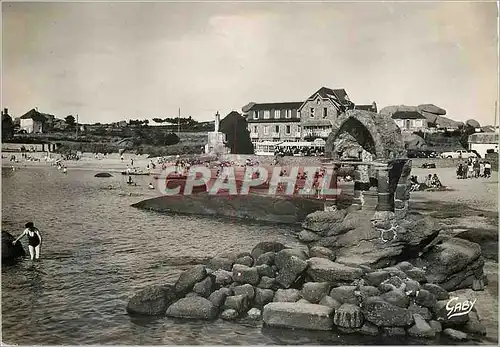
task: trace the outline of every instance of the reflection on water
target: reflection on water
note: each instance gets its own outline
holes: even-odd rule
[[[18,236],[26,221],[33,221],[42,232],[43,240],[41,262],[32,264],[28,259],[14,266],[2,268],[2,322],[3,342],[11,344],[274,344],[289,344],[390,343],[390,340],[378,340],[327,333],[294,332],[262,328],[261,323],[252,321],[228,322],[181,321],[168,318],[130,318],[125,311],[127,300],[133,293],[149,284],[173,282],[182,270],[220,252],[235,251],[249,251],[256,243],[266,240],[274,240],[297,245],[290,227],[243,223],[237,220],[217,219],[204,217],[167,215],[138,210],[130,207],[147,188],[147,178],[141,178],[139,187],[128,187],[122,175],[111,178],[94,178],[95,171],[70,170],[66,176],[54,169],[40,169],[2,170],[2,229]],[[100,189],[111,184],[119,189]]]

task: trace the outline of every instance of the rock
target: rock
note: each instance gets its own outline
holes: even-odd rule
[[[212,276],[208,275],[206,278],[199,282],[195,284],[192,291],[206,298],[210,296],[210,294],[214,291],[215,287],[215,281]]]
[[[226,309],[221,313],[220,317],[225,320],[233,320],[237,318],[238,318],[239,314],[236,310],[232,309]]]
[[[340,287],[333,288],[330,292],[330,297],[331,297],[336,300],[342,304],[343,304],[347,303],[356,305],[358,304],[358,300],[355,295],[355,292],[357,288],[354,286],[338,286]]]
[[[285,302],[274,302],[266,305],[263,310],[263,322],[269,326],[275,327],[294,328],[310,330],[319,330],[328,331],[332,329],[333,325],[332,317],[333,309],[325,306],[312,304],[304,304]]]
[[[436,333],[434,329],[427,323],[423,317],[418,314],[413,314],[413,316],[415,323],[412,327],[407,330],[409,336],[417,337],[432,338],[434,337]]]
[[[303,298],[300,299],[296,302],[299,303],[303,303],[310,304],[312,303],[307,300]]]
[[[381,293],[380,290],[373,286],[362,286],[354,293],[357,297],[358,295],[363,301],[370,297],[375,296],[380,296]],[[359,294],[356,293],[359,292]]]
[[[334,317],[333,321],[336,326],[347,328],[360,328],[363,323],[363,316],[360,307],[351,304],[343,303],[336,311],[335,309]]]
[[[422,289],[424,289],[428,291],[433,294],[436,298],[438,300],[445,300],[449,299],[449,295],[447,291],[438,285],[436,284],[430,283],[426,283],[422,285]]]
[[[351,230],[355,230],[359,223],[359,215],[360,211],[352,211],[354,212],[349,212],[341,222],[331,226],[328,231],[326,235],[329,236],[335,236],[343,234]]]
[[[285,288],[289,288],[303,272],[304,272],[308,265],[305,261],[295,256],[291,256],[285,260],[283,266],[276,277],[276,281]]]
[[[299,233],[298,237],[300,241],[307,243],[319,240],[320,238],[321,240],[321,236],[313,232],[307,230],[303,230]]]
[[[234,264],[238,264],[245,265],[249,267],[253,266],[254,262],[254,259],[250,256],[244,256],[237,259],[236,260]]]
[[[328,259],[332,261],[335,261],[335,255],[333,251],[325,247],[317,246],[313,247],[311,247],[309,251],[309,255],[311,258],[315,257]]]
[[[398,277],[398,278],[403,280],[407,278],[408,278],[407,274],[399,269],[394,267],[388,267],[382,270],[389,272],[390,276],[393,277]]]
[[[224,309],[233,309],[237,311],[240,314],[244,313],[248,308],[249,306],[249,301],[247,296],[245,295],[238,295],[234,296],[228,296],[225,301],[224,305]]]
[[[378,287],[381,292],[387,292],[393,290],[399,290],[403,291],[406,290],[406,285],[401,278],[397,277],[392,277],[382,282]]]
[[[268,289],[272,288],[275,286],[276,282],[275,278],[271,278],[264,276],[263,276],[260,281],[258,285],[259,288]]]
[[[448,318],[448,314],[447,305],[449,301],[450,303],[449,306],[454,307],[456,303],[461,302],[462,304],[465,300],[456,300],[456,297],[454,302],[450,302],[451,298],[450,300],[441,300],[437,302],[434,308],[434,315],[439,322],[441,323],[444,328],[451,327],[460,327],[467,323],[469,319],[470,312],[466,314],[455,316]]]
[[[262,277],[264,276],[272,278],[276,277],[276,275],[274,271],[271,266],[265,264],[259,265],[255,266],[256,270],[257,269],[259,275]]]
[[[413,314],[418,314],[426,320],[428,320],[432,319],[432,314],[428,308],[424,307],[422,307],[414,303],[411,303],[408,308],[409,311]]]
[[[383,327],[382,330],[386,336],[404,336],[406,335],[406,331],[403,328],[399,327]]]
[[[342,210],[330,211],[316,211],[308,215],[302,224],[302,227],[308,230],[318,233],[327,232],[334,227],[344,219],[347,214],[347,210]]]
[[[257,308],[251,308],[247,313],[248,317],[251,319],[255,320],[260,318],[261,316],[261,310]]]
[[[338,309],[341,305],[341,303],[329,296],[325,296],[319,303],[319,305],[327,306],[333,308],[334,310]]]
[[[285,245],[282,244],[278,242],[260,242],[252,249],[251,254],[254,259],[258,259],[262,254],[270,252],[276,253],[286,248]]]
[[[391,275],[389,272],[382,270],[378,270],[373,272],[365,274],[365,278],[368,284],[377,287],[383,282],[391,277]]]
[[[428,282],[437,284],[448,291],[471,287],[474,278],[481,279],[483,274],[484,259],[481,254],[481,248],[478,244],[466,240],[452,237],[454,238],[440,239],[438,243],[429,248],[420,258],[422,266],[426,266],[426,270],[428,274],[427,278]]]
[[[268,303],[273,301],[275,295],[274,291],[270,289],[266,289],[256,288],[255,291],[254,304],[257,308],[261,308],[263,307]]]
[[[366,300],[363,305],[363,314],[366,320],[378,326],[410,326],[413,322],[413,315],[406,309],[390,304],[380,297],[371,297]]]
[[[413,268],[413,266],[410,262],[404,261],[395,265],[395,267],[399,269],[404,272]]]
[[[446,110],[439,107],[435,105],[431,104],[422,104],[417,106],[417,110],[421,112],[425,112],[437,115],[446,115]]]
[[[239,283],[248,283],[253,285],[257,285],[258,284],[260,280],[260,275],[259,277],[258,270],[254,267],[250,267],[243,265],[239,264],[235,264],[233,267],[233,280]]]
[[[220,269],[213,272],[213,276],[215,276],[215,285],[219,287],[228,285],[232,283],[233,281],[232,272]]]
[[[275,260],[275,264],[278,268],[280,270],[284,268],[288,261],[292,256],[294,256],[304,261],[306,261],[308,258],[307,254],[302,250],[300,249],[288,248],[280,251],[276,253]]]
[[[325,282],[307,282],[306,284],[305,282],[301,291],[301,294],[303,298],[311,303],[316,304],[320,302],[324,297],[328,295],[331,287],[329,283]]]
[[[190,292],[185,295],[186,298],[193,297],[200,297],[201,295],[197,293],[193,292]]]
[[[416,294],[420,289],[420,285],[417,281],[410,278],[408,278],[403,281],[405,285],[405,293],[410,296],[416,296]]]
[[[220,308],[225,301],[227,297],[231,295],[231,290],[227,288],[220,288],[212,293],[208,298],[208,299],[216,308]]]
[[[444,330],[444,334],[449,337],[453,340],[459,341],[463,341],[468,340],[468,337],[466,333],[454,329],[448,328]]]
[[[219,270],[231,271],[234,263],[234,260],[217,256],[213,257],[207,264],[206,266],[208,269],[217,270],[221,269]]]
[[[430,320],[429,322],[429,326],[430,324],[431,328],[433,328],[436,333],[438,333],[442,331],[442,328],[441,323],[435,320]]]
[[[175,288],[173,285],[156,285],[152,286],[149,286],[140,291],[131,298],[128,303],[126,309],[129,314],[151,315],[153,316],[158,315],[164,315],[169,305],[177,299]]]
[[[349,282],[362,277],[364,273],[360,268],[347,266],[342,264],[333,262],[327,259],[315,257],[307,260],[309,267],[307,270],[307,274],[316,282],[329,282],[333,283],[344,282]]]
[[[255,295],[255,290],[253,286],[249,284],[246,284],[242,285],[236,286],[233,288],[233,292],[235,296],[240,295],[245,295],[248,297],[249,301],[253,300]]]
[[[112,177],[114,176],[109,173],[105,172],[100,172],[96,174],[95,173],[94,177],[101,178],[107,178]]]
[[[408,308],[410,302],[409,297],[405,295],[406,294],[399,290],[392,290],[381,295],[380,297],[381,297],[386,301],[391,304],[402,308]]]
[[[475,291],[480,291],[484,290],[484,283],[483,279],[479,279],[475,278],[472,283],[472,289]]]
[[[359,330],[360,333],[364,335],[373,336],[378,336],[379,334],[379,328],[376,326],[368,322],[365,322],[361,328]]]
[[[275,302],[294,302],[298,301],[301,297],[300,291],[296,289],[278,289],[275,294],[273,300]]]
[[[268,265],[270,266],[274,264],[275,254],[274,252],[268,252],[259,256],[256,261],[256,265]]]
[[[2,241],[2,264],[7,264],[14,263],[20,258],[25,257],[26,253],[20,241],[13,245],[13,242],[16,238],[12,235],[6,231],[2,231],[1,237]]]
[[[175,289],[180,296],[184,295],[191,290],[196,283],[204,279],[207,274],[205,265],[196,265],[185,271],[181,273],[175,285]]]
[[[430,308],[434,308],[436,306],[437,302],[436,297],[430,292],[424,289],[421,289],[417,294],[415,298],[415,302],[420,305],[426,307]]]
[[[485,326],[481,323],[478,316],[476,312],[472,311],[469,314],[469,319],[468,321],[463,328],[464,332],[469,333],[475,335],[480,335],[485,336],[486,334],[486,330]]]
[[[413,268],[406,271],[406,275],[412,279],[420,283],[424,283],[427,282],[426,274],[425,271],[419,268]]]
[[[177,301],[167,308],[166,315],[170,317],[182,318],[195,319],[204,319],[208,320],[216,318],[217,314],[217,309],[207,298],[199,297],[195,297],[183,298]]]

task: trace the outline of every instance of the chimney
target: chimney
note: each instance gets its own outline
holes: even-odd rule
[[[215,116],[215,130],[213,131],[218,132],[219,132],[220,116],[219,112],[217,111],[216,115]]]
[[[8,108],[4,108],[4,112],[2,112],[6,115],[8,115]]]

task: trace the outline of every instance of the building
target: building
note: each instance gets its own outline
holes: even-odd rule
[[[485,132],[483,133],[476,133],[469,136],[468,139],[469,150],[477,152],[481,157],[481,158],[485,158],[486,154],[490,151],[498,153],[499,137],[499,132]]]
[[[225,134],[219,131],[220,121],[220,115],[218,111],[215,116],[215,128],[213,132],[208,132],[208,142],[205,146],[205,154],[225,154],[229,153],[229,149],[225,147],[226,138]]]
[[[26,133],[42,133],[44,128],[47,124],[49,117],[53,122],[53,116],[44,114],[39,112],[35,109],[32,109],[20,117],[20,129],[26,131]]]
[[[374,101],[372,104],[368,105],[355,105],[354,108],[356,110],[362,110],[377,113],[378,111],[376,102]]]
[[[426,131],[428,128],[427,118],[423,116],[423,115],[416,111],[397,111],[393,113],[392,118],[401,130],[401,131],[412,132],[422,131]]]
[[[301,139],[327,138],[337,117],[349,109],[353,109],[354,105],[349,99],[348,95],[344,89],[331,89],[326,87],[322,87],[308,98],[298,109],[301,121],[302,134]]]

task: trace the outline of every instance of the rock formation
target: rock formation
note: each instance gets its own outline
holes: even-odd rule
[[[2,263],[6,264],[14,262],[18,259],[26,255],[25,251],[21,243],[17,241],[16,245],[11,244],[15,239],[15,237],[6,231],[2,231]]]
[[[380,110],[380,113],[389,116],[398,111],[411,111],[418,112],[424,116],[430,124],[433,124],[438,127],[457,128],[465,123],[455,121],[449,118],[444,117],[447,111],[433,104],[422,104],[417,106],[397,105],[389,106],[385,107]]]
[[[212,320],[219,317],[225,320],[234,320],[239,318],[262,319],[266,326],[296,329],[319,330],[335,330],[344,333],[407,335],[422,338],[434,338],[442,333],[462,339],[468,339],[476,335],[484,335],[485,330],[473,308],[468,314],[448,319],[444,310],[449,294],[447,290],[433,281],[447,284],[450,278],[443,273],[462,271],[466,263],[478,258],[473,250],[460,265],[452,266],[452,259],[461,259],[459,253],[465,251],[456,249],[466,246],[441,243],[440,247],[455,250],[440,258],[446,261],[439,270],[429,275],[424,269],[405,261],[386,268],[375,269],[367,265],[347,265],[336,259],[331,250],[318,246],[312,247],[308,250],[286,247],[278,242],[264,242],[255,246],[251,252],[217,255],[205,265],[196,265],[182,273],[176,283],[147,287],[130,299],[127,310],[130,314],[161,315],[178,318]],[[317,232],[323,232],[344,221],[350,215],[340,212],[321,225],[309,219],[309,227]],[[432,263],[433,256],[422,259],[435,269],[437,265]]]

